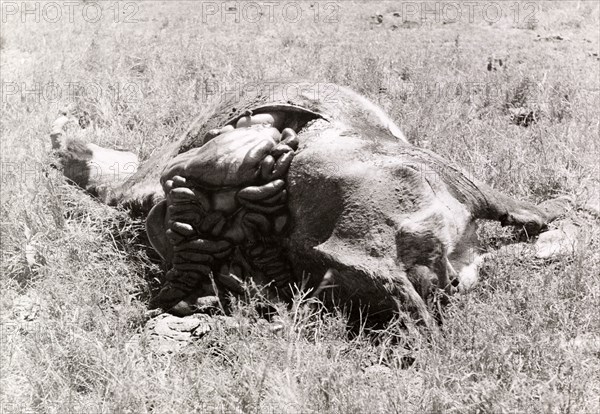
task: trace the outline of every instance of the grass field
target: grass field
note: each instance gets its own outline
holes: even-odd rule
[[[281,3],[270,10],[266,3],[241,4],[210,2],[143,1],[112,3],[75,2],[71,10],[42,3],[3,2],[0,46],[2,87],[1,148],[1,322],[0,413],[337,412],[523,412],[600,413],[600,263],[598,218],[579,210],[568,217],[581,227],[581,244],[576,254],[545,264],[526,252],[500,254],[485,266],[481,282],[472,292],[452,299],[445,325],[429,339],[391,327],[376,339],[362,335],[349,339],[342,315],[282,311],[283,330],[275,334],[256,321],[250,306],[239,305],[238,326],[212,332],[179,351],[161,356],[150,350],[144,329],[146,305],[153,280],[163,271],[141,245],[142,223],[97,203],[53,173],[45,174],[50,152],[49,127],[65,103],[75,107],[89,128],[71,133],[102,146],[131,148],[144,159],[182,132],[201,106],[252,81],[273,78],[297,78],[348,85],[376,102],[395,118],[411,142],[431,149],[508,194],[536,202],[558,194],[575,194],[585,203],[585,191],[599,187],[599,3],[590,1],[501,3],[501,16],[493,3],[454,3],[453,9],[440,2],[357,2]],[[488,245],[504,236],[501,228],[491,225],[484,228]]]

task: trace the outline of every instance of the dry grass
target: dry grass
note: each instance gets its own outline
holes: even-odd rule
[[[84,22],[78,5],[75,21],[21,23],[18,17],[8,16],[0,40],[3,87],[1,133],[2,167],[1,214],[2,247],[0,412],[134,412],[541,412],[600,412],[600,259],[597,221],[580,213],[576,218],[592,236],[576,255],[554,263],[536,263],[530,256],[502,255],[486,266],[482,283],[472,292],[451,302],[446,325],[428,341],[392,326],[375,341],[364,336],[348,339],[342,315],[303,315],[283,311],[284,333],[272,334],[246,316],[252,307],[241,306],[237,316],[242,327],[208,335],[186,349],[170,355],[153,355],[141,330],[152,279],[162,271],[141,245],[138,232],[142,224],[96,203],[52,173],[45,175],[49,149],[48,128],[63,103],[72,101],[93,125],[82,135],[100,145],[133,148],[144,158],[184,129],[186,124],[206,101],[202,92],[207,84],[230,88],[258,79],[295,77],[349,85],[382,105],[399,122],[409,139],[465,166],[471,173],[518,197],[537,201],[553,195],[579,193],[586,181],[598,183],[599,103],[598,50],[599,3],[585,1],[538,4],[537,22],[504,18],[493,25],[479,18],[447,24],[433,20],[392,30],[389,14],[399,8],[395,2],[339,3],[339,23],[315,22],[306,2],[301,22],[289,23],[276,15],[273,23],[222,23],[217,15],[204,24],[198,3],[140,2],[135,23],[114,23],[111,9],[100,23]],[[527,127],[516,125],[515,112],[535,112],[536,122]],[[79,82],[88,92],[75,96],[67,91],[69,83]],[[502,58],[504,66],[487,71],[488,57]],[[51,81],[61,88],[60,99],[51,99]],[[371,24],[371,14],[383,13],[383,25]],[[502,233],[493,225],[487,230],[490,241]],[[37,84],[46,95],[25,94]],[[560,34],[565,40],[536,40]]]

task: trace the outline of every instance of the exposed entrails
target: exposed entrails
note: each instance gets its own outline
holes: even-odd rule
[[[236,129],[229,125],[209,132],[210,143],[193,151],[193,157],[186,153],[177,157],[167,166],[161,180],[166,197],[165,235],[172,246],[171,265],[166,284],[154,301],[154,305],[166,308],[193,308],[195,298],[216,293],[204,287],[210,286],[213,280],[227,291],[236,291],[236,285],[253,278],[271,284],[279,295],[289,296],[292,275],[290,266],[283,251],[281,242],[290,221],[287,205],[287,174],[299,143],[297,132],[290,128],[275,129],[270,123],[276,118],[278,126],[285,125],[285,118],[280,114],[260,114],[239,119]]]

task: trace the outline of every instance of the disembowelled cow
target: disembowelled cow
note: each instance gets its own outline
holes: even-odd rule
[[[351,90],[330,84],[281,83],[247,89],[245,95],[208,105],[183,137],[159,150],[124,181],[117,180],[108,166],[117,161],[130,167],[138,161],[133,153],[110,150],[67,138],[62,128],[69,118],[64,114],[55,123],[52,133],[53,146],[66,176],[108,204],[125,206],[137,214],[147,215],[147,232],[151,244],[170,267],[163,288],[150,305],[181,315],[193,313],[207,299],[227,292],[240,294],[242,283],[252,280],[259,286],[268,286],[273,295],[290,300],[293,287],[302,283],[320,292],[326,303],[345,305],[376,320],[385,320],[402,311],[428,326],[434,324],[430,311],[433,297],[442,297],[473,284],[481,259],[477,251],[476,224],[478,219],[499,221],[503,226],[522,226],[530,237],[538,234],[569,207],[568,199],[553,199],[538,206],[513,199],[472,178],[436,154],[410,144],[392,120],[381,109]]]

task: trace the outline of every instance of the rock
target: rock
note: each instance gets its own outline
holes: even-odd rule
[[[545,232],[540,235],[534,245],[535,257],[542,259],[546,259],[574,254],[578,246],[578,237],[580,232],[578,226],[571,223],[566,223],[558,229]]]
[[[149,344],[152,351],[158,354],[172,353],[178,351],[195,340],[203,336],[212,330],[213,320],[209,315],[197,314],[181,317],[165,314],[161,314],[147,322],[145,329],[149,336]]]

